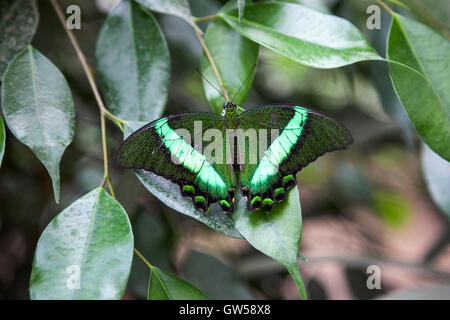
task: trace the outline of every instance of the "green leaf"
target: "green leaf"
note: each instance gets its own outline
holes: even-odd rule
[[[190,24],[195,28],[197,28],[192,20],[190,7],[188,0],[135,0],[135,1],[153,11],[161,13],[166,14],[177,16],[183,19]]]
[[[231,100],[237,94],[233,102],[240,106],[244,103],[251,88],[254,74],[253,67],[256,64],[258,56],[258,45],[237,33],[224,22],[220,20],[215,20],[209,24],[204,39],[221,76],[228,94]],[[215,90],[207,81],[203,79],[203,87],[207,98],[214,111],[218,114],[222,112],[225,100],[220,93]],[[203,55],[201,63],[203,75],[218,89],[222,90],[213,70],[207,58]],[[248,80],[244,83],[248,75],[250,76]],[[242,84],[242,89],[237,93]]]
[[[220,16],[233,28],[246,37],[293,60],[312,67],[321,68],[334,68],[366,60],[378,60],[382,59],[369,44],[357,28],[347,21],[338,17],[321,13],[298,4],[281,2],[264,2],[246,6],[244,16],[240,24],[237,9],[219,12]]]
[[[429,148],[427,145],[423,144],[421,158],[423,175],[429,192],[433,200],[440,209],[450,218],[450,199],[449,195],[450,185],[450,162],[443,159]]]
[[[3,84],[1,90],[3,112],[6,123],[11,132],[23,143],[28,146],[45,166],[52,179],[55,199],[58,204],[60,189],[59,163],[66,147],[71,143],[74,133],[75,118],[74,105],[69,87],[61,72],[47,58],[29,45],[17,55],[8,66],[3,77]]]
[[[450,42],[436,32],[424,25],[399,15],[395,14],[393,18],[388,40],[387,55],[389,59],[403,64],[411,68],[394,63],[390,63],[390,74],[396,91],[401,101],[418,133],[429,147],[446,160],[450,160],[450,54]]]
[[[162,112],[165,106],[168,94],[170,77],[170,61],[169,52],[165,38],[157,22],[151,13],[132,1],[121,1],[109,13],[100,32],[96,46],[96,57],[98,73],[108,107],[115,115],[126,120],[151,121],[158,117]]]
[[[253,211],[246,210],[246,201],[240,194],[236,196],[236,209],[232,216],[236,228],[251,245],[265,254],[283,264],[296,282],[300,295],[303,299],[307,299],[304,286],[297,263],[298,252],[300,243],[302,227],[301,211],[298,188],[294,188],[289,191],[286,201],[275,204],[269,214],[261,210]]]
[[[130,270],[133,254],[133,235],[128,217],[121,205],[102,188],[97,188],[73,203],[53,219],[43,232],[37,244],[30,281],[30,299],[120,299],[125,289]]]
[[[225,264],[216,258],[210,255],[196,251],[190,251],[183,263],[182,271],[186,279],[204,292],[213,299],[226,300],[232,299],[235,300],[248,300],[254,298],[246,284],[239,278],[234,269]]]
[[[231,237],[238,238],[242,238],[238,231],[234,227],[233,223],[229,216],[225,213],[223,211],[218,204],[212,204],[210,213],[204,213],[194,208],[191,199],[180,196],[180,190],[178,185],[160,176],[144,170],[136,170],[135,172],[137,176],[146,189],[161,201],[165,205],[181,213],[191,217],[205,224],[218,232]],[[145,123],[135,122],[126,122],[124,133],[124,139],[133,132],[141,127]]]
[[[205,300],[209,298],[199,290],[187,282],[161,270],[159,268],[152,266],[151,268],[149,285],[148,290],[148,300]]]
[[[320,12],[325,13],[331,13],[330,8],[329,10],[327,0],[280,0],[286,2],[290,2],[300,4]]]
[[[392,190],[383,190],[381,189],[374,192],[373,193],[372,205],[382,221],[389,226],[398,228],[403,227],[410,217],[411,209],[407,198],[400,193]]]
[[[13,57],[30,43],[37,28],[38,20],[38,12],[36,6],[35,1],[25,0],[2,0],[0,4],[0,78],[1,78],[8,64]]]
[[[2,161],[4,154],[5,150],[5,146],[6,134],[3,119],[1,115],[0,116],[0,166],[1,168]]]
[[[202,212],[194,208],[194,207],[190,198],[180,196],[180,190],[178,185],[168,180],[149,172],[142,170],[136,170],[136,175],[147,190],[159,199],[165,205],[181,213],[191,217],[205,224],[216,231],[230,237],[239,238],[243,238],[234,227],[233,222],[230,218],[221,208],[217,203],[212,205],[209,212],[207,213]]]
[[[245,6],[245,0],[237,0],[238,10],[239,18],[239,22],[243,21],[242,20],[243,14],[244,16]]]

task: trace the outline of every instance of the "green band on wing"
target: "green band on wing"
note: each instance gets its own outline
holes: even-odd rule
[[[169,126],[167,118],[162,118],[155,123],[155,128],[165,146],[174,158],[178,159],[178,163],[197,175],[194,181],[195,181],[203,192],[210,191],[213,196],[219,198],[224,198],[228,197],[226,184],[211,164],[207,162],[206,157],[196,150],[190,145],[185,142],[183,138],[179,135]]]
[[[295,112],[293,117],[284,128],[282,132],[272,143],[267,149],[258,166],[251,180],[251,189],[258,189],[259,186],[264,185],[267,180],[278,173],[278,167],[288,156],[291,150],[298,140],[302,133],[305,121],[307,120],[308,113],[307,109],[300,107],[294,107]]]

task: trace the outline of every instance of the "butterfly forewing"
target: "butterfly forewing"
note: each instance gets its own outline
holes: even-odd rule
[[[327,116],[315,111],[300,106],[271,106],[252,109],[243,113],[239,117],[239,127],[245,131],[255,129],[260,132],[267,131],[267,139],[258,139],[258,158],[256,163],[247,158],[240,171],[240,190],[247,199],[247,205],[250,210],[261,208],[269,211],[275,201],[285,200],[287,190],[296,184],[295,174],[309,163],[313,161],[319,156],[327,152],[346,148],[353,140],[347,129]],[[264,141],[267,141],[267,147],[264,146]],[[248,150],[242,153],[249,155]],[[246,143],[246,149],[251,144]]]
[[[145,126],[134,133],[123,142],[116,155],[116,160],[118,164],[126,168],[143,169],[154,173],[179,184],[182,195],[191,197],[195,207],[206,211],[211,203],[218,201],[225,211],[233,211],[233,200],[235,184],[235,176],[226,161],[227,156],[226,143],[221,140],[225,133],[225,122],[222,116],[212,113],[188,113],[161,118]]]

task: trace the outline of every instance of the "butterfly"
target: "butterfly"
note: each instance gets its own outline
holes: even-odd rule
[[[236,185],[245,199],[249,210],[263,209],[268,213],[275,202],[286,200],[286,191],[296,185],[296,173],[320,156],[328,152],[347,148],[353,141],[351,134],[343,125],[324,114],[304,107],[293,105],[276,105],[253,108],[238,114],[236,103],[226,102],[222,114],[198,112],[178,114],[158,119],[142,127],[129,136],[120,146],[115,157],[117,163],[123,168],[144,169],[178,184],[182,196],[190,197],[195,208],[207,212],[212,203],[218,202],[224,212],[230,213],[234,211],[234,200]]]

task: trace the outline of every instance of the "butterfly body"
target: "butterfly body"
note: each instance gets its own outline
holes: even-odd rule
[[[269,212],[275,202],[285,200],[287,190],[296,185],[296,173],[319,156],[327,152],[346,148],[353,140],[347,129],[327,116],[307,108],[289,105],[259,107],[238,114],[235,103],[225,103],[223,115],[202,112],[175,115],[153,121],[135,132],[122,143],[116,155],[116,161],[124,168],[145,169],[179,184],[182,196],[190,197],[195,207],[206,212],[211,203],[218,202],[225,212],[233,212],[236,188],[246,198],[248,210],[262,209]]]

